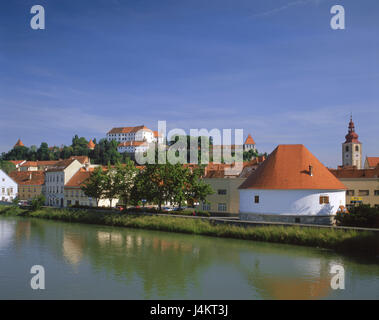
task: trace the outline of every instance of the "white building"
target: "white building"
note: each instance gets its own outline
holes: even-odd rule
[[[270,155],[265,162],[254,171],[239,188],[240,194],[240,218],[244,220],[290,222],[320,224],[329,224],[333,222],[333,218],[340,206],[345,206],[345,198],[346,188],[304,145],[279,145]]]
[[[154,132],[150,129],[143,125],[139,126],[133,127],[126,127],[114,128],[109,131],[106,135],[108,141],[115,140],[121,143],[123,142],[132,141],[146,141],[147,143],[154,142],[155,138],[154,137]]]
[[[126,141],[128,142],[123,142],[119,144],[117,150],[121,153],[127,152],[128,153],[132,153],[145,152],[147,151],[149,147],[149,143],[148,143],[144,141]]]
[[[0,169],[0,200],[3,202],[12,202],[17,196],[18,190],[18,186],[16,182],[5,173],[5,172]]]
[[[67,182],[83,167],[82,163],[75,159],[69,159],[60,161],[53,167],[46,170],[45,175],[45,186],[44,190],[46,198],[46,204],[50,206],[63,207],[64,205],[64,188]]]

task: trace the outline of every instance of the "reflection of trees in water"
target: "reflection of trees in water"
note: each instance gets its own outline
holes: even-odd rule
[[[348,258],[329,251],[297,246],[199,236],[143,230],[66,223],[34,219],[16,219],[16,238],[20,243],[29,237],[40,242],[54,254],[58,260],[69,263],[77,268],[83,260],[88,260],[96,272],[105,272],[109,277],[128,283],[141,278],[146,299],[156,295],[160,297],[175,298],[175,292],[184,298],[190,287],[201,288],[200,278],[206,270],[212,270],[212,266],[230,265],[245,278],[247,283],[264,298],[296,298],[305,299],[327,296],[326,287],[330,287],[329,263],[333,262],[345,265],[347,271],[353,274],[357,272],[361,276],[379,276],[378,270],[375,266],[358,264]],[[221,273],[216,276],[221,280],[229,276]]]
[[[173,288],[182,296],[186,294],[189,285],[200,287],[199,280],[200,271],[219,260],[233,260],[238,262],[238,253],[230,252],[222,255],[221,251],[204,238],[185,235],[173,234],[135,230],[109,231],[97,231],[97,243],[91,243],[89,252],[89,256],[94,266],[99,270],[104,269],[129,282],[136,276],[142,280],[144,289],[145,298],[150,298],[155,292],[161,297],[167,297],[173,294]],[[90,241],[96,240],[92,236]]]

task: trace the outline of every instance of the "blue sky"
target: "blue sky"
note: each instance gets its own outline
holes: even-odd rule
[[[308,0],[118,0],[45,1],[14,0],[4,2],[0,10],[0,152],[9,150],[19,138],[28,146],[45,141],[52,145],[70,144],[73,135],[102,138],[111,127],[145,124],[155,130],[158,120],[166,120],[169,128],[182,128],[189,132],[189,128],[240,128],[253,136],[260,151],[270,152],[280,143],[303,143],[326,165],[335,167],[341,162],[341,148],[351,111],[363,146],[363,155],[379,156],[379,4],[377,0],[350,1]],[[35,31],[30,28],[30,8],[37,3],[43,5],[46,12],[46,30]],[[331,30],[330,25],[330,8],[336,4],[343,4],[346,12],[346,30]]]

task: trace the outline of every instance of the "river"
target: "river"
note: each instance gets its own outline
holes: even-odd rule
[[[27,218],[0,217],[0,299],[379,299],[379,258],[352,257],[340,255],[330,251],[306,247],[248,241],[113,227],[69,223]],[[30,273],[32,265],[42,265],[45,271],[45,290],[32,290],[30,283],[31,279],[34,275]],[[330,283],[333,276],[330,272],[331,266],[337,264],[343,266],[345,275],[345,289],[332,290]]]

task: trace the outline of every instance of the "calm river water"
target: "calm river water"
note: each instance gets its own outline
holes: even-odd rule
[[[329,251],[303,247],[170,233],[58,222],[44,220],[0,217],[0,299],[364,299],[379,299],[379,260],[357,257],[346,257]],[[341,264],[345,270],[345,290],[332,290],[330,284],[331,278],[330,269],[333,264]],[[45,290],[31,290],[30,281],[33,276],[30,272],[32,265],[42,265],[45,269]]]

